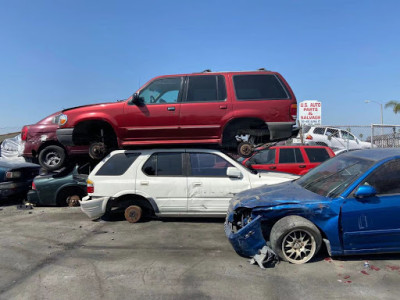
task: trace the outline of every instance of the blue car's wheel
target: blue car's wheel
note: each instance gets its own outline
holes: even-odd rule
[[[317,227],[312,223],[306,219],[299,216],[288,216],[281,219],[272,227],[270,235],[270,240],[272,248],[280,258],[291,263],[298,264],[302,264],[308,262],[318,251],[321,245],[322,240],[321,235]]]

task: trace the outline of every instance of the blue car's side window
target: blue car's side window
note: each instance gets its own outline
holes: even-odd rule
[[[365,185],[369,185],[373,186],[376,190],[378,194],[382,195],[389,194],[395,194],[400,193],[400,160],[394,160],[387,162],[381,166],[370,175],[366,179],[363,184]]]

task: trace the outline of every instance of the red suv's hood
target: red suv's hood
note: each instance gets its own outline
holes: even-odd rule
[[[100,106],[104,105],[113,104],[117,102],[105,102],[103,103],[99,103],[84,105],[68,108],[62,110],[62,112],[64,112],[75,109],[87,107]]]

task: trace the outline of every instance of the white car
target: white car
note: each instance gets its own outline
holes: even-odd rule
[[[351,133],[345,130],[340,129],[332,127],[312,126],[307,131],[303,133],[304,137],[304,142],[307,144],[315,144],[323,146],[327,146],[334,150],[334,151],[342,149],[367,149],[371,148],[371,143],[361,141]]]
[[[275,184],[296,179],[297,175],[275,172],[253,173],[230,157],[216,150],[194,149],[152,149],[150,150],[118,150],[113,152],[101,161],[90,174],[87,181],[88,195],[80,202],[82,211],[92,219],[97,219],[117,208],[125,210],[125,218],[132,223],[139,221],[145,215],[167,216],[224,217],[228,207],[230,199],[239,192],[266,184]]]

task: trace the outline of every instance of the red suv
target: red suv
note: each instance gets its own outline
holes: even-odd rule
[[[321,146],[275,146],[262,150],[256,153],[251,157],[241,163],[254,169],[260,170],[277,171],[290,173],[299,175],[303,175],[313,168],[317,166],[326,160],[336,155],[334,153],[329,147]]]
[[[227,149],[237,148],[242,155],[251,155],[254,145],[274,140],[282,140],[296,135],[298,130],[294,128],[297,112],[297,101],[291,89],[283,77],[278,73],[262,69],[257,71],[235,72],[214,72],[206,71],[202,73],[160,76],[153,79],[147,83],[126,101],[85,106],[64,110],[58,118],[60,127],[57,131],[57,138],[63,145],[89,145],[89,153],[92,158],[102,158],[110,149],[162,145],[214,144]]]

